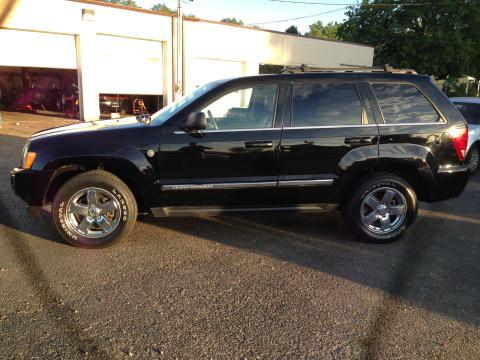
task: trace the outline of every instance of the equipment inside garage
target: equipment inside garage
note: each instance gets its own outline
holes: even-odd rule
[[[0,43],[10,44],[29,43],[29,47],[21,48],[21,53],[13,52],[0,52],[0,109],[6,110],[39,113],[80,119],[81,96],[79,96],[79,68],[76,52],[76,41],[73,35],[49,34],[0,29]],[[93,92],[88,92],[89,96],[98,96],[101,118],[132,115],[145,112],[154,113],[163,107],[164,80],[163,75],[163,42],[104,35],[96,35],[95,46],[89,49],[90,58],[94,59],[95,67],[88,69],[95,79]]]
[[[0,108],[6,110],[28,112],[45,112],[72,117],[78,116],[78,100],[77,71],[69,69],[33,68],[25,67],[14,67],[2,66],[0,69]]]
[[[78,88],[77,70],[63,69],[0,66],[0,109],[5,110],[36,113],[78,118],[79,111]],[[162,95],[124,94],[100,94],[99,100],[102,117],[111,117],[111,113],[118,113],[123,116],[138,114],[145,112],[154,113],[162,107],[163,99]]]
[[[163,105],[163,50],[161,42],[102,35],[97,35],[97,44],[96,79],[100,95],[99,101],[101,117],[110,117],[111,113],[123,115],[139,114],[144,112],[153,113],[159,110]]]
[[[99,96],[100,114],[101,118],[108,118],[112,117],[112,114],[118,114],[121,116],[138,115],[147,112],[151,114],[154,113],[163,107],[163,96],[155,95],[142,95],[120,94],[100,94]]]

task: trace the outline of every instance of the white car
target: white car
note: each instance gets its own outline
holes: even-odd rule
[[[469,130],[468,137],[467,156],[466,160],[470,170],[473,174],[478,168],[480,159],[480,98],[467,97],[463,98],[458,97],[450,99],[455,105],[467,121]]]

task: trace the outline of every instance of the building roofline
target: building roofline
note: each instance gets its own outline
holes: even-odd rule
[[[246,29],[256,31],[272,33],[276,34],[315,40],[320,40],[322,41],[353,45],[370,48],[375,48],[374,46],[370,45],[346,41],[327,39],[287,33],[279,31],[252,27],[243,25],[227,23],[219,21],[196,18],[185,16],[184,19],[191,22],[201,22]],[[73,2],[82,3],[107,7],[130,11],[162,16],[165,16],[176,19],[177,15],[172,13],[156,11],[142,8],[137,8],[116,4],[112,4],[97,0],[66,0]]]
[[[195,22],[202,22],[222,25],[240,28],[251,30],[258,31],[273,33],[281,35],[285,35],[307,39],[319,40],[323,41],[347,44],[365,47],[374,48],[374,46],[370,45],[352,42],[347,41],[327,39],[296,34],[293,34],[274,30],[259,28],[254,28],[254,27],[217,21],[204,19],[185,17],[185,20]],[[176,15],[173,16],[176,17]]]
[[[109,3],[97,0],[65,0],[72,2],[83,3],[91,5],[95,5],[113,8],[130,11],[145,13],[149,14],[156,15],[171,17],[176,17],[176,14],[172,14],[167,12],[156,11],[148,9],[132,7],[118,4]]]

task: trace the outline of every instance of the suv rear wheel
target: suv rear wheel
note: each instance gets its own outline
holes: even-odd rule
[[[409,225],[413,222],[417,215],[418,205],[415,192],[407,182],[401,178],[393,174],[387,173],[382,173],[371,176],[363,182],[353,191],[343,209],[343,216],[347,223],[351,224],[361,238],[371,242],[384,243],[393,241],[402,236]]]
[[[75,246],[86,248],[104,247],[110,245],[128,235],[135,223],[137,214],[137,205],[134,197],[127,185],[113,174],[103,171],[89,171],[74,177],[63,185],[59,190],[54,199],[52,210],[53,219],[58,231],[67,242]]]

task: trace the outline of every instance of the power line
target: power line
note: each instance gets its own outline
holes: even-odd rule
[[[370,7],[379,6],[417,6],[440,5],[470,5],[466,2],[452,3],[427,2],[423,3],[336,3],[318,2],[306,1],[284,0],[270,0],[268,1],[276,2],[296,4],[322,5],[335,6],[343,6],[340,8],[310,15],[286,19],[271,21],[255,23],[245,24],[250,26],[271,24],[296,20],[319,16],[322,15],[339,11],[344,9],[350,6],[372,6]]]
[[[343,10],[349,5],[347,5],[340,8],[323,12],[310,15],[293,18],[264,22],[245,24],[250,26],[257,25],[263,25],[277,23],[290,21],[308,18],[335,12],[338,11]]]
[[[464,2],[447,3],[443,2],[436,2],[414,3],[336,3],[318,2],[306,1],[284,0],[270,0],[268,1],[276,2],[296,4],[320,5],[333,6],[372,6],[370,7],[379,6],[417,6],[440,5],[472,5],[464,1]]]

